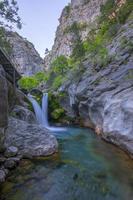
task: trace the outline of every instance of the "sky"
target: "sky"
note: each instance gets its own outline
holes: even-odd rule
[[[59,23],[58,20],[61,14],[62,10],[70,1],[71,0],[17,0],[19,8],[19,16],[21,17],[23,24],[23,26],[21,30],[16,30],[20,35],[26,38],[31,42],[33,43],[36,49],[43,58],[44,56],[45,50],[46,48],[51,49],[54,42],[55,34],[56,29]]]

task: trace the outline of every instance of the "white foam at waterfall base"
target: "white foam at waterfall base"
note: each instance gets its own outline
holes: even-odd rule
[[[48,94],[46,93],[44,93],[42,99],[42,108],[32,95],[30,95],[29,93],[28,98],[32,104],[36,117],[38,123],[51,131],[56,132],[61,131],[65,131],[66,129],[67,128],[59,127],[54,127],[49,125],[48,120]]]

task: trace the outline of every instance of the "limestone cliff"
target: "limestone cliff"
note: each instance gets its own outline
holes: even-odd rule
[[[84,57],[80,58],[79,66],[74,70],[68,70],[66,80],[58,89],[58,92],[63,92],[64,96],[60,102],[69,116],[79,120],[84,126],[90,127],[95,129],[96,133],[108,141],[118,145],[132,155],[133,155],[133,42],[133,16],[132,9],[130,10],[133,6],[132,1],[119,0],[115,1],[90,0],[88,1],[72,0],[70,5],[64,9],[60,19],[60,24],[57,31],[54,45],[51,52],[45,59],[45,64],[47,68],[50,67],[50,63],[57,57],[62,54],[69,57],[72,53],[76,35],[71,25],[76,21],[77,22],[81,41],[83,41],[89,38],[88,42],[89,50],[86,51]],[[97,16],[101,16],[100,11],[100,5],[108,3],[105,11],[108,11],[108,6],[110,6],[110,2],[115,3],[116,9],[111,12],[107,19],[112,20],[112,24],[109,20],[109,27],[106,21],[98,25]],[[124,9],[119,14],[119,20],[116,16],[120,8]],[[108,13],[105,14],[103,20],[105,19]]]
[[[21,75],[25,75],[30,76],[38,72],[43,70],[44,64],[43,60],[40,56],[38,52],[36,50],[33,44],[31,43],[26,39],[20,36],[18,33],[10,31],[7,31],[6,34],[7,38],[9,41],[11,45],[12,49],[11,54],[10,56],[12,60],[15,64],[16,65],[16,69],[20,72]]]
[[[100,5],[105,4],[103,3],[107,1],[105,0],[72,0],[70,4],[63,9],[61,16],[59,20],[59,25],[56,32],[56,35],[53,47],[52,46],[52,51],[46,56],[44,60],[45,64],[45,68],[49,68],[50,64],[57,56],[61,55],[70,56],[72,52],[76,36],[73,32],[68,30],[73,24],[73,23],[77,22],[80,28],[80,35],[82,40],[86,39],[91,29],[97,26],[97,18],[100,14]]]

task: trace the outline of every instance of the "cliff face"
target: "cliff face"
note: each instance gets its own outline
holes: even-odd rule
[[[0,183],[5,181],[5,179],[8,174],[10,170],[15,168],[22,157],[26,157],[47,156],[52,154],[57,151],[58,144],[55,137],[51,135],[51,133],[46,129],[37,124],[36,119],[34,113],[28,110],[28,100],[26,96],[14,85],[6,77],[6,72],[1,64],[0,66]]]
[[[81,40],[85,40],[87,37],[91,29],[96,27],[97,25],[97,18],[100,14],[100,6],[106,2],[106,0],[72,0],[70,4],[63,9],[59,22],[60,23],[57,29],[54,44],[51,52],[46,56],[44,60],[45,68],[49,68],[50,67],[50,63],[58,56],[62,55],[69,56],[71,55],[76,37],[73,31],[68,30],[76,21],[80,28],[80,34]]]
[[[133,15],[132,11],[129,17],[121,15],[125,21],[120,24],[118,23],[109,26],[106,33],[112,34],[112,37],[98,46],[102,37],[102,34],[97,37],[94,44],[92,43],[92,51],[88,51],[80,63],[77,70],[68,72],[67,79],[58,90],[58,92],[63,92],[66,96],[60,102],[69,116],[79,120],[82,125],[94,128],[97,134],[101,135],[106,140],[119,146],[132,155],[133,155],[133,42]],[[66,56],[70,56],[72,52],[76,36],[74,31],[70,31],[71,24],[76,21],[78,25],[81,41],[83,41],[91,34],[91,30],[95,29],[94,35],[100,30],[96,30],[98,25],[97,20],[97,16],[100,15],[100,5],[106,3],[106,1],[98,0],[93,1],[93,0],[88,1],[72,0],[70,5],[64,9],[60,19],[60,24],[57,30],[55,42],[51,52],[45,59],[45,64],[48,68],[51,62],[58,56],[62,54]],[[115,17],[122,4],[126,3],[126,1],[119,0],[121,1],[115,1],[118,5],[116,11],[109,17]],[[132,5],[132,1],[129,1],[128,10]],[[97,47],[93,46],[98,43]],[[103,54],[107,55],[104,58]],[[104,34],[105,28],[103,32]]]
[[[25,75],[30,76],[38,72],[43,70],[44,66],[44,64],[43,60],[40,56],[38,52],[36,50],[33,44],[31,43],[27,40],[20,36],[18,33],[9,31],[7,33],[6,31],[7,38],[9,41],[12,47],[12,52],[10,56],[13,62],[17,66],[15,66],[18,71],[21,75]]]

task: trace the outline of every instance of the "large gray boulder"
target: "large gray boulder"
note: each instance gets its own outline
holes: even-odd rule
[[[16,105],[12,111],[11,115],[12,114],[15,118],[28,122],[26,123],[36,124],[37,123],[36,118],[33,112],[22,106],[18,105]]]
[[[5,144],[6,147],[13,146],[17,147],[18,149],[18,154],[19,154],[25,157],[47,156],[50,155],[51,155],[57,151],[58,146],[56,138],[46,129],[40,125],[30,124],[24,121],[16,119],[12,117],[9,120],[9,122],[8,127],[6,131]]]

